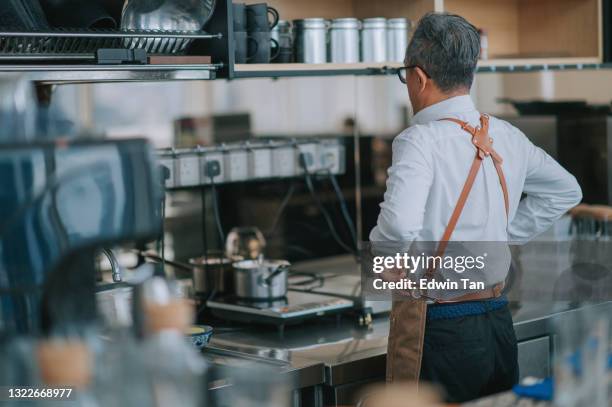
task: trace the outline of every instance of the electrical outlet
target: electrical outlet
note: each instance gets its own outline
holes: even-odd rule
[[[208,153],[204,154],[201,158],[201,166],[202,184],[210,184],[212,176],[214,183],[220,183],[225,181],[225,175],[223,163],[224,159],[224,154],[220,152],[216,152],[212,153]]]
[[[298,144],[296,153],[298,157],[297,166],[297,174],[304,174],[304,165],[310,174],[311,173],[319,169],[317,157],[317,143],[307,143],[305,144]]]
[[[248,155],[249,167],[249,178],[267,178],[272,177],[273,170],[272,169],[272,150],[269,148],[256,148],[250,150]]]
[[[174,169],[175,161],[173,158],[164,158],[159,160],[159,165],[164,168],[164,172],[168,177],[159,181],[163,182],[166,188],[171,188],[175,186],[175,167]]]
[[[246,149],[233,149],[226,152],[224,157],[225,173],[225,180],[230,182],[233,181],[242,181],[247,179],[249,175],[248,170],[248,154]]]
[[[296,152],[293,146],[287,146],[285,147],[277,147],[272,150],[272,172],[273,176],[278,177],[283,177],[294,176],[296,173],[297,164],[296,159]]]
[[[195,155],[184,155],[179,158],[178,186],[195,186],[200,184],[199,160],[199,156]]]
[[[336,142],[327,142],[321,144],[319,147],[319,154],[320,168],[327,170],[334,174],[340,174],[345,172],[345,146]]]

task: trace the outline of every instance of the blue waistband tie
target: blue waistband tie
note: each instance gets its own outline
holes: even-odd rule
[[[436,304],[428,305],[427,310],[427,320],[431,320],[450,319],[483,314],[500,309],[508,304],[508,299],[504,296],[494,299],[479,301],[470,301],[458,303]]]

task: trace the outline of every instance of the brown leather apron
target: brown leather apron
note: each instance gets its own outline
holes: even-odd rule
[[[422,299],[407,299],[393,302],[390,318],[390,328],[387,353],[387,381],[418,381],[421,368],[427,309],[427,302]],[[506,181],[501,167],[502,159],[492,147],[493,139],[488,136],[489,120],[488,115],[480,115],[480,127],[474,128],[467,123],[453,118],[440,119],[451,121],[460,125],[462,129],[472,135],[472,142],[476,148],[476,154],[465,183],[438,247],[436,254],[441,256],[446,248],[460,216],[482,163],[486,157],[491,157],[497,172],[504,197],[506,216],[509,212],[509,201]],[[497,297],[501,294],[504,284],[499,284],[484,291],[470,294],[453,299],[453,302],[479,300]]]

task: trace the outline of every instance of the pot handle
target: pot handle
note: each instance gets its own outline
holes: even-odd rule
[[[288,269],[289,269],[289,265],[282,265],[272,272],[266,277],[264,279],[265,284],[269,285],[273,279]]]

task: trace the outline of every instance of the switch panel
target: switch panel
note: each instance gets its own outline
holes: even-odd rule
[[[275,177],[288,177],[296,175],[297,162],[296,157],[296,149],[291,145],[288,146],[276,147],[272,149],[272,175]]]
[[[273,170],[272,169],[272,149],[268,148],[251,148],[248,153],[249,177],[255,179],[267,178],[272,177]]]
[[[346,169],[346,149],[340,139],[327,139],[284,140],[280,139],[251,141],[247,143],[233,143],[217,146],[182,149],[166,149],[158,151],[159,165],[163,166],[167,178],[165,182],[166,188],[178,188],[210,185],[212,176],[215,184],[279,177],[279,178],[296,177],[304,174],[304,164],[311,174],[323,173],[342,174]]]
[[[248,165],[248,154],[247,150],[235,148],[227,151],[224,155],[225,175],[225,181],[228,182],[242,181],[247,180],[249,176]]]
[[[200,184],[199,158],[197,154],[192,154],[188,155],[184,155],[178,158],[179,165],[178,166],[178,186],[185,187],[191,186],[195,186]]]

